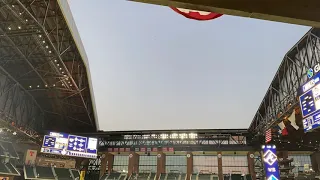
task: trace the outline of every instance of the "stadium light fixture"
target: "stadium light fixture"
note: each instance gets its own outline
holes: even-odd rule
[[[11,30],[11,27],[8,27],[9,30]]]
[[[161,134],[160,137],[161,135],[161,139],[166,139],[168,136],[168,134]]]
[[[37,36],[40,38],[43,36],[41,35]]]
[[[193,139],[197,138],[197,134],[195,133],[190,133],[189,136],[190,139]]]
[[[172,135],[171,133],[171,138],[174,139],[178,138],[179,137],[177,133],[173,133]]]
[[[180,133],[180,138],[183,139],[187,138],[187,134],[186,133],[182,133],[181,135]]]

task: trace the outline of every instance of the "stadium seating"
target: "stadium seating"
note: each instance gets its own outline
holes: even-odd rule
[[[151,173],[139,173],[136,177],[137,180],[149,180],[149,179],[151,175]]]
[[[151,173],[148,180],[155,180],[156,178],[156,173]],[[139,179],[138,178],[138,180],[139,180]]]
[[[198,174],[198,176],[197,180],[212,180],[211,177],[212,179],[212,175],[210,174]]]
[[[46,167],[38,166],[25,166],[23,167],[24,173],[24,178],[27,179],[43,180],[44,179],[48,180],[52,179],[54,180],[58,179],[59,180],[77,180],[80,178],[80,174],[78,170],[69,169],[61,168]]]
[[[109,173],[111,174],[105,178],[107,179],[104,180],[118,180],[120,177],[121,173],[116,172],[111,172],[113,173]]]
[[[161,173],[159,176],[158,180],[166,180],[167,174],[165,173]]]
[[[56,177],[60,180],[73,180],[72,176],[69,170],[70,169],[60,168],[54,168],[55,173]]]
[[[181,174],[179,173],[168,173],[166,179],[167,180],[180,180],[181,178]]]
[[[190,180],[197,180],[198,176],[198,174],[194,173],[190,175]]]

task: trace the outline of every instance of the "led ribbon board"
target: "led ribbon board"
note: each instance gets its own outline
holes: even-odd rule
[[[320,125],[320,73],[317,74],[313,76],[313,73],[312,75],[310,74],[309,76],[310,69],[308,72],[308,76],[310,80],[299,88],[298,91],[300,106],[303,118],[303,123],[304,131],[307,132],[319,127]]]
[[[263,154],[263,158],[266,175],[266,180],[280,180],[280,175],[279,170],[278,161],[276,153],[276,146],[274,145],[264,145],[262,146]]]

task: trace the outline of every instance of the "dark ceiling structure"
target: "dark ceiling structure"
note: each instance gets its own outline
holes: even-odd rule
[[[45,130],[54,130],[68,132],[93,132],[97,130],[92,99],[88,77],[88,68],[78,47],[75,41],[76,37],[71,32],[64,15],[57,0],[1,0],[0,3],[0,107],[0,119],[6,121],[28,133],[33,132],[41,133]]]

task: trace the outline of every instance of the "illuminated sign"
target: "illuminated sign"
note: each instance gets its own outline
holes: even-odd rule
[[[266,175],[266,179],[269,180],[280,180],[280,176],[278,162],[276,152],[276,146],[274,145],[264,145],[262,146],[263,154],[263,158],[265,169]]]
[[[97,138],[86,137],[74,135],[72,135],[64,133],[50,132],[49,135],[45,135],[43,140],[43,144],[41,150],[42,153],[46,153],[63,155],[79,157],[86,158],[96,158],[97,156],[97,146],[98,142]]]
[[[312,77],[314,77],[312,76],[320,71],[320,64],[318,64],[313,67],[315,68],[312,68],[308,69],[307,73],[307,77],[310,79]]]

